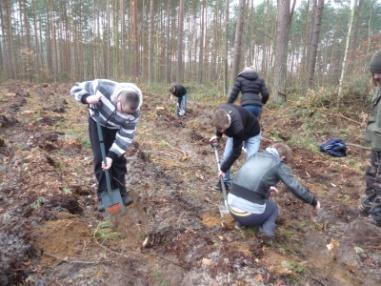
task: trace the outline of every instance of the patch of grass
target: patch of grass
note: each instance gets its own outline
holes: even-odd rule
[[[243,239],[248,239],[256,236],[256,234],[258,230],[258,228],[256,227],[250,227],[246,228],[243,228],[241,232],[240,232],[242,236]]]
[[[365,170],[364,168],[367,163],[367,161],[364,166],[364,162],[360,161],[354,157],[350,156],[346,156],[348,157],[343,158],[346,163],[354,170],[360,174],[362,174],[366,171]]]
[[[65,186],[62,190],[63,193],[66,194],[71,194],[72,192],[70,188],[66,187]]]
[[[73,124],[69,126],[69,125],[65,124],[61,124],[58,129],[61,131],[65,132],[65,137],[69,139],[74,139],[79,141],[83,147],[88,149],[91,148],[91,143],[88,136],[87,122],[83,124]]]
[[[155,269],[153,272],[153,277],[158,284],[158,285],[163,286],[169,286],[170,284],[164,277],[162,273],[159,269]]]
[[[291,136],[290,140],[287,143],[292,146],[299,147],[301,147],[307,150],[314,152],[319,152],[319,144],[313,138],[306,136],[302,136],[301,134],[297,134],[292,136]]]
[[[169,95],[169,91],[168,90],[170,86],[170,84],[158,83],[152,83],[148,85],[143,88],[149,92],[147,93],[154,94],[156,97],[157,95],[161,96],[165,96]]]
[[[309,226],[309,222],[305,221],[300,221],[297,223],[297,227],[301,229],[308,228]]]
[[[282,267],[283,267],[290,271],[294,273],[296,273],[300,275],[306,273],[306,268],[305,266],[306,262],[300,262],[289,260],[285,260],[281,262]]]
[[[114,228],[112,222],[108,220],[101,222],[97,225],[97,226],[95,230],[93,236],[94,234],[95,239],[101,240],[103,241],[116,240],[120,238],[120,233],[114,230]]]
[[[91,143],[88,137],[82,137],[81,139],[80,137],[80,142],[83,147],[87,149],[90,149],[91,147]]]
[[[32,208],[36,210],[38,209],[44,204],[45,200],[43,197],[38,197],[31,205]]]
[[[279,233],[279,235],[285,238],[287,239],[285,240],[291,240],[295,236],[295,232],[292,230],[286,227],[282,226],[281,225],[278,229]]]

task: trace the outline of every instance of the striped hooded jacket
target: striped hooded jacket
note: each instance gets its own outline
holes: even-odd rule
[[[129,83],[118,83],[110,80],[102,79],[96,79],[92,81],[78,82],[71,88],[70,93],[75,99],[75,100],[87,105],[86,98],[91,95],[94,95],[99,92],[103,95],[98,103],[89,105],[89,110],[91,118],[99,123],[103,126],[110,129],[117,129],[116,138],[107,155],[110,158],[115,159],[123,155],[126,151],[128,147],[132,142],[135,134],[136,126],[140,116],[140,110],[143,100],[143,96],[141,91],[135,84]],[[116,110],[116,98],[120,92],[125,90],[131,91],[138,94],[139,98],[139,104],[137,109],[134,113],[130,114],[121,113]]]

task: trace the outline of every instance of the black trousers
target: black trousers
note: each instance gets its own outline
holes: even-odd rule
[[[366,172],[366,195],[370,196],[376,194],[381,195],[381,152],[375,151],[372,150],[371,154],[370,163]]]
[[[97,193],[99,199],[100,197],[100,193],[107,190],[105,174],[102,168],[102,158],[96,123],[90,116],[89,119],[89,135],[91,143],[93,153],[94,157],[94,171],[96,178],[98,182],[98,186]],[[118,188],[120,191],[123,198],[127,195],[125,183],[125,177],[127,173],[127,161],[123,155],[117,159],[113,161],[111,168],[110,167],[109,172],[111,179],[111,183],[112,189]],[[101,126],[105,146],[106,154],[110,148],[114,141],[116,136],[117,130],[113,129],[109,129]]]

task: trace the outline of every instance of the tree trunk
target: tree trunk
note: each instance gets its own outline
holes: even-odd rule
[[[6,45],[4,45],[6,63],[6,67],[7,75],[12,78],[17,78],[15,67],[15,63],[16,63],[14,55],[14,49],[12,31],[12,24],[11,20],[12,14],[12,10],[11,1],[9,0],[5,0],[1,3],[5,5],[2,8],[3,15],[3,19],[4,23],[1,25],[4,26],[3,33],[5,33],[5,41]]]
[[[32,79],[31,74],[32,76],[31,67],[32,69],[31,52],[32,52],[31,48],[30,31],[28,18],[27,11],[27,5],[26,0],[20,0],[19,4],[20,6],[20,12],[22,16],[23,28],[24,33],[22,49],[22,55],[24,59],[24,63],[25,65],[24,70],[26,79],[30,80]]]
[[[225,91],[225,95],[227,95],[229,90],[229,86],[228,69],[228,33],[229,13],[229,9],[230,1],[228,0],[226,1],[225,14],[225,31],[224,36],[225,40],[224,51],[224,79],[225,85],[224,83]]]
[[[287,65],[287,55],[289,34],[289,30],[295,4],[295,0],[293,1],[293,7],[290,12],[290,0],[278,0],[277,24],[276,43],[274,69],[273,97],[275,102],[282,102],[286,100],[286,93],[285,89],[286,87]]]
[[[70,46],[71,48],[70,39],[70,27],[68,13],[67,9],[68,7],[66,1],[62,1],[63,8],[62,6],[63,12],[62,10],[63,16],[64,29],[65,31],[64,42],[62,63],[63,69],[62,69],[65,74],[69,77],[71,76],[71,64],[70,66],[71,55]]]
[[[310,57],[308,60],[308,86],[311,87],[314,83],[314,77],[316,60],[317,52],[319,41],[321,22],[323,9],[324,7],[324,0],[316,0],[318,1],[317,5],[314,5],[315,9],[314,14],[314,18],[313,22],[314,24],[311,42],[310,47],[311,51],[310,52]]]
[[[142,11],[140,21],[140,27],[138,27],[139,48],[140,53],[139,62],[139,75],[142,79],[146,79],[146,67],[145,63],[146,55],[145,57],[146,49],[146,43],[145,43],[147,32],[145,29],[146,25],[145,14],[146,16],[146,4],[145,6],[146,1],[142,0],[142,7]],[[139,10],[137,8],[138,12],[139,14]]]
[[[265,4],[264,5],[264,36],[262,50],[262,56],[261,71],[264,77],[267,77],[268,63],[268,59],[267,59],[269,54],[268,47],[268,41],[270,30],[268,26],[269,10],[269,0],[266,0]]]
[[[201,31],[200,38],[199,54],[198,73],[198,83],[202,83],[203,81],[203,76],[204,52],[204,27],[206,4],[206,0],[202,0],[201,7],[201,12],[200,31]]]
[[[150,0],[149,7],[149,18],[148,37],[148,53],[149,51],[148,60],[148,80],[150,84],[153,80],[152,74],[153,58],[153,46],[152,42],[153,36],[154,14],[154,0]]]
[[[349,57],[352,61],[348,62],[349,66],[348,65],[348,70],[352,70],[357,66],[356,59],[356,51],[358,47],[359,37],[359,30],[361,27],[361,15],[364,2],[363,0],[357,0],[356,2],[354,14],[353,25],[351,39],[351,41],[349,49],[350,56]]]
[[[35,73],[38,74],[40,73],[40,69],[41,65],[40,60],[40,50],[39,35],[39,31],[37,25],[37,19],[36,4],[35,2],[37,1],[32,1],[33,20],[33,25],[35,41]]]
[[[178,43],[177,64],[177,81],[179,82],[183,82],[184,78],[183,61],[183,48],[184,20],[184,0],[180,0],[179,8],[178,29]]]
[[[231,78],[233,79],[238,73],[240,69],[241,52],[242,40],[242,36],[244,21],[244,15],[246,4],[246,0],[240,0],[239,3],[239,9],[236,27],[235,33],[234,48],[233,65],[232,74]]]
[[[312,47],[311,47],[313,31],[314,27],[314,11],[316,11],[317,3],[318,0],[307,0],[307,8],[305,22],[306,22],[304,31],[303,44],[302,67],[301,72],[301,76],[300,76],[302,84],[308,84],[308,77],[309,63],[311,56]],[[310,12],[310,6],[311,2],[312,1],[312,9]]]
[[[45,39],[47,54],[47,69],[49,72],[49,74],[53,74],[53,55],[52,48],[51,43],[52,45],[51,36],[51,19],[50,6],[51,8],[50,1],[52,0],[48,0],[47,11],[46,10],[47,15],[47,19],[46,30]]]
[[[4,29],[4,25],[3,10],[1,0],[0,2],[0,16],[1,28],[2,36],[0,42],[1,49],[0,62],[0,69],[1,73],[6,71],[4,66],[5,62],[6,59],[4,58],[3,51],[5,44],[4,36],[5,34]],[[5,51],[6,53],[6,50]]]
[[[54,8],[52,0],[49,0],[48,2],[50,17],[50,27],[51,27],[50,31],[51,41],[52,59],[53,67],[52,65],[54,81],[58,80],[57,79],[58,71],[58,62],[57,49],[56,30],[54,16],[53,18],[54,12]]]
[[[134,57],[133,55],[134,63],[133,74],[136,80],[138,78],[140,73],[139,68],[139,61],[140,63],[139,55],[140,57],[139,49],[139,45],[137,19],[137,0],[131,0],[130,4],[131,20],[132,38],[132,42]]]
[[[351,15],[350,20],[348,26],[348,30],[345,49],[343,62],[342,63],[341,74],[339,82],[338,95],[338,99],[337,104],[339,105],[341,101],[343,94],[343,86],[347,68],[348,55],[350,42],[351,40],[352,30],[355,12],[356,0],[351,0]]]
[[[167,83],[171,83],[171,65],[172,67],[171,58],[171,7],[170,2],[171,1],[167,0],[168,1],[166,5],[166,15],[167,13],[166,22],[166,35],[165,39],[166,45],[165,49],[166,61],[165,67],[166,69],[166,79]]]
[[[2,4],[0,0],[0,20],[1,24],[2,40],[0,42],[0,71],[1,73],[5,71],[4,69],[4,65],[5,61],[3,53],[4,45],[5,40],[4,39],[4,21],[2,9]]]

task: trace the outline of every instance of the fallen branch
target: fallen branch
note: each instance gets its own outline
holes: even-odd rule
[[[349,146],[354,147],[365,150],[371,150],[371,148],[364,146],[352,143],[345,143]]]
[[[60,263],[78,264],[93,265],[102,264],[106,264],[111,263],[113,262],[108,260],[92,261],[72,260],[69,260],[65,258],[61,258],[49,253],[45,252],[42,254],[45,255],[55,259],[59,261],[57,265],[62,264]]]
[[[355,120],[350,118],[339,112],[338,115],[343,118],[354,123],[359,125],[362,126],[361,122],[359,122]]]

